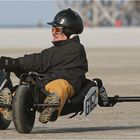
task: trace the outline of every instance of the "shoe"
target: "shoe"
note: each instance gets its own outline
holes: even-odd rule
[[[103,86],[100,90],[99,88],[99,94],[101,98],[103,105],[105,106],[109,104],[109,100],[107,94],[107,93],[104,87]]]
[[[9,88],[4,88],[0,93],[0,104],[10,104],[11,106],[12,102],[12,98],[11,91],[10,92]],[[12,121],[13,116],[12,113],[12,109],[10,108],[4,107],[0,107],[0,113],[3,115],[4,119],[9,120],[7,121]]]
[[[44,104],[52,104],[50,105],[58,104],[58,106],[54,107],[45,107],[45,109],[41,112],[39,116],[39,120],[40,122],[45,124],[46,123],[49,121],[56,121],[56,120],[58,116],[58,112],[60,104],[60,99],[56,94],[52,93],[50,93],[46,98],[44,101]]]
[[[5,120],[12,121],[13,119],[13,117],[12,110],[7,108],[4,108],[2,112],[1,110],[1,113],[3,116]]]

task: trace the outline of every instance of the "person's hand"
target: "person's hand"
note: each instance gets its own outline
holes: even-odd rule
[[[10,57],[7,57],[3,56],[1,57],[0,58],[0,68],[3,68],[8,70],[12,70],[15,66],[15,59],[14,59]]]
[[[5,64],[6,60],[5,62],[6,58],[7,57],[2,56],[1,58],[0,56],[0,68],[4,68]]]

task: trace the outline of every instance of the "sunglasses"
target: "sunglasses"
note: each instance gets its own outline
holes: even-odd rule
[[[58,33],[62,33],[62,27],[54,27],[54,25],[52,28],[52,32]]]

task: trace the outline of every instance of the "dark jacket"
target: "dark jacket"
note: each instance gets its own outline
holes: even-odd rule
[[[81,44],[78,36],[75,37],[64,41],[60,41],[54,42],[54,46],[44,50],[40,53],[35,53],[27,55],[26,56],[17,58],[18,62],[18,70],[21,72],[25,72],[34,71],[46,75],[43,82],[46,83],[49,81],[60,78],[67,80],[73,87],[76,93],[77,92],[78,92],[85,80],[85,74],[88,70],[88,65],[85,50],[83,45]]]

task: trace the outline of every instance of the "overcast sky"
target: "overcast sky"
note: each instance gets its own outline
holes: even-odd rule
[[[48,22],[52,20],[58,9],[56,3],[56,1],[52,0],[39,1],[35,0],[34,1],[20,0],[15,1],[11,0],[7,1],[8,0],[2,1],[0,0],[0,26],[17,25],[25,25],[36,26],[39,21],[42,21],[43,25],[44,25]]]

